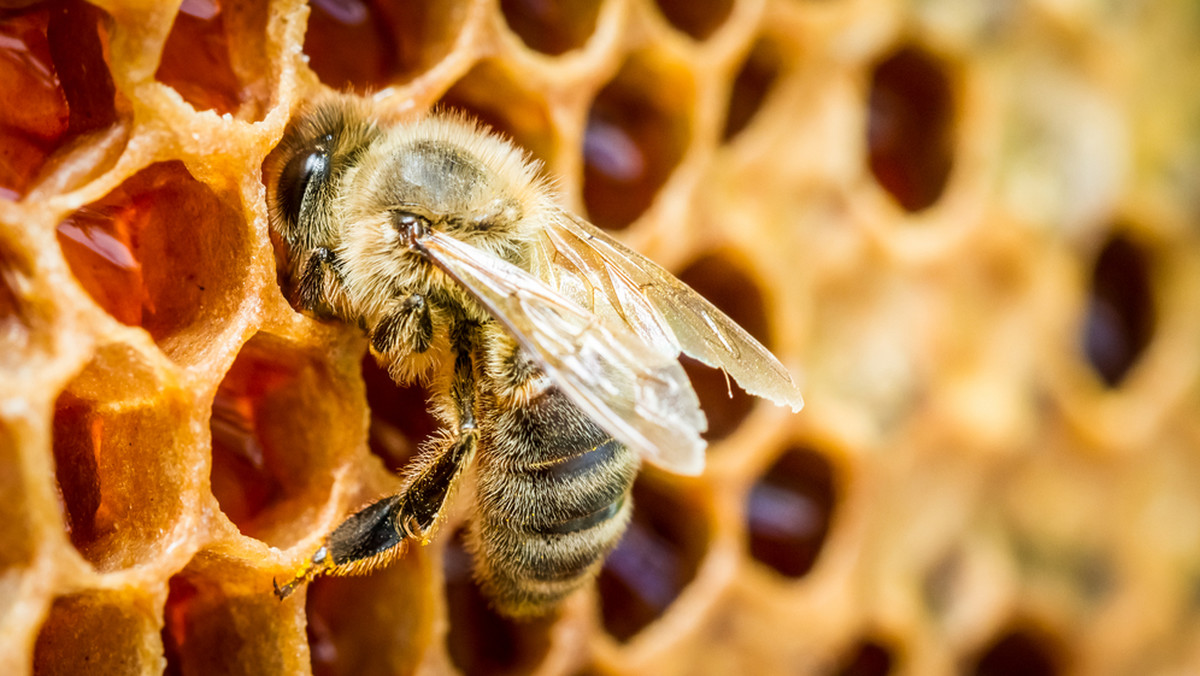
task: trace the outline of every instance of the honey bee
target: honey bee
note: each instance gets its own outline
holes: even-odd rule
[[[306,312],[360,325],[368,335],[370,350],[398,383],[419,377],[430,386],[432,410],[445,429],[423,445],[397,493],[366,506],[338,526],[292,580],[275,590],[281,599],[315,575],[364,573],[401,555],[410,543],[429,543],[456,486],[467,472],[475,472],[476,496],[467,539],[478,582],[500,612],[515,616],[545,614],[570,593],[590,581],[627,527],[632,507],[630,493],[642,459],[675,473],[694,476],[703,470],[706,420],[679,360],[681,352],[728,373],[749,392],[799,411],[802,396],[785,368],[741,327],[668,272],[561,207],[535,164],[509,142],[459,116],[439,112],[407,124],[379,125],[368,103],[337,95],[299,111],[266,164],[270,224],[281,246],[281,266],[291,279],[294,303]]]

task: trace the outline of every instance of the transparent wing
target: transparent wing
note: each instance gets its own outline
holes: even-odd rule
[[[787,370],[768,350],[726,315],[673,275],[649,259],[617,242],[587,222],[564,210],[555,225],[544,229],[540,245],[549,268],[544,275],[552,287],[608,323],[626,326],[662,352],[677,356],[680,351],[712,367],[723,369],[748,392],[799,411],[803,405],[801,393]]]
[[[609,325],[520,268],[438,232],[430,231],[418,237],[415,244],[441,269],[460,284],[499,321],[557,385],[593,421],[653,463],[680,474],[697,475],[703,470],[705,442],[699,436],[708,426],[691,385],[677,358],[654,348],[626,327]]]

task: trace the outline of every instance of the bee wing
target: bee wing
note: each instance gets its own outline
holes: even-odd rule
[[[591,420],[654,463],[679,474],[696,475],[703,470],[705,442],[699,436],[708,426],[688,379],[677,359],[649,345],[626,327],[609,325],[520,268],[438,232],[430,231],[417,238],[416,244],[432,262],[462,286],[501,323],[555,383]]]
[[[720,368],[730,375],[748,392],[799,411],[803,406],[802,394],[785,367],[762,345],[731,319],[688,286],[657,264],[614,240],[589,223],[564,210],[554,224],[544,229],[540,244],[549,267],[545,274],[554,288],[611,324],[622,324],[643,337],[661,351],[677,356],[680,351],[711,367]]]

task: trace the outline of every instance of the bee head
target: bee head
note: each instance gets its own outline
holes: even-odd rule
[[[321,100],[298,112],[289,124],[279,144],[268,157],[264,170],[266,179],[271,227],[289,247],[291,256],[300,255],[316,247],[332,248],[336,243],[336,230],[330,222],[331,201],[345,170],[354,164],[358,155],[380,133],[361,103],[350,97],[338,96]]]

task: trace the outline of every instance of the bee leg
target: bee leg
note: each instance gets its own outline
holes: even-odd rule
[[[407,354],[420,354],[429,349],[433,339],[433,325],[429,305],[421,294],[412,294],[402,301],[373,328],[370,338],[373,351],[380,355],[395,355],[398,351]]]
[[[309,256],[303,265],[296,286],[295,292],[297,303],[302,309],[310,311],[320,315],[329,315],[329,310],[326,295],[325,275],[327,270],[333,272],[335,276],[341,279],[341,273],[335,253],[330,249],[323,247],[316,247],[309,252]]]
[[[350,516],[330,534],[310,560],[284,585],[275,584],[275,593],[281,599],[285,598],[300,585],[322,574],[343,575],[364,574],[387,564],[403,555],[411,541],[427,544],[450,494],[473,457],[477,442],[477,433],[471,428],[441,447],[432,449],[424,466],[413,477],[403,492],[377,501]]]
[[[282,601],[300,585],[322,574],[344,575],[366,573],[401,556],[411,540],[427,545],[451,493],[474,456],[478,441],[474,410],[475,378],[468,338],[462,338],[462,330],[457,332],[454,374],[450,391],[458,417],[457,434],[432,447],[417,460],[417,467],[401,493],[380,500],[353,514],[333,531],[309,561],[283,586],[275,585],[275,593]]]

